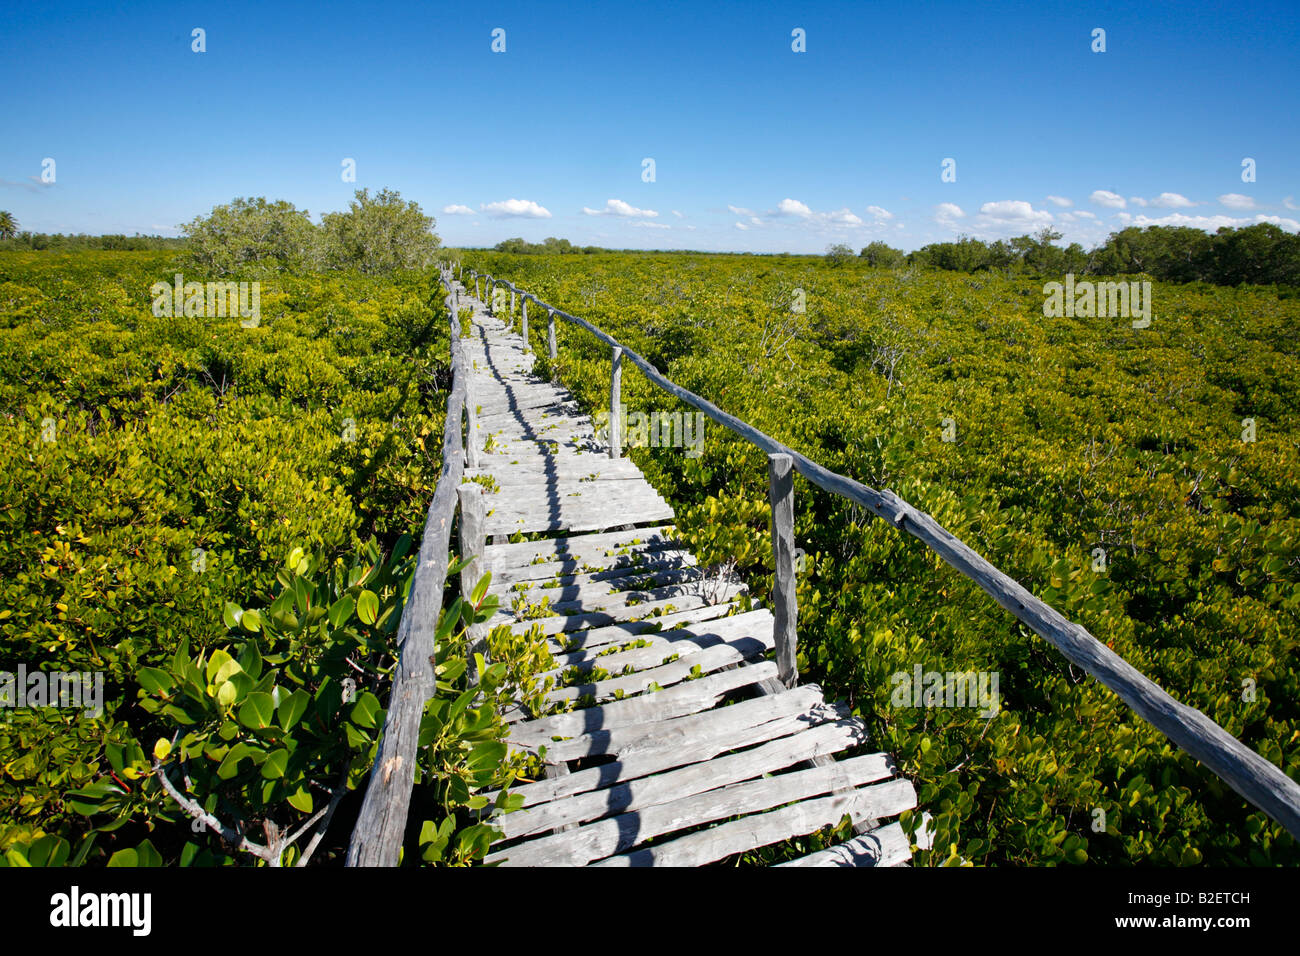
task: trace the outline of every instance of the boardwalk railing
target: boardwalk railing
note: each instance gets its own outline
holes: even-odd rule
[[[360,814],[351,837],[347,858],[347,866],[397,866],[407,819],[416,763],[419,728],[425,705],[436,689],[433,662],[436,627],[441,612],[448,567],[450,535],[466,461],[465,449],[474,449],[474,408],[467,398],[469,376],[460,335],[457,292],[448,269],[443,269],[441,279],[448,292],[445,302],[450,312],[451,385],[446,408],[441,470],[427,515],[416,567],[398,629],[398,661],[393,673],[389,706]],[[462,443],[462,414],[469,414],[469,441]]]
[[[548,312],[550,327],[548,354],[555,358],[554,320],[557,316],[590,333],[611,347],[611,455],[617,457],[619,439],[616,427],[622,361],[630,361],[654,384],[768,453],[774,555],[776,559],[774,609],[779,678],[793,687],[797,612],[794,588],[791,467],[818,487],[857,503],[917,538],[951,566],[977,584],[999,604],[1055,647],[1061,654],[1101,682],[1143,718],[1224,780],[1234,791],[1281,823],[1294,836],[1300,840],[1300,785],[1195,708],[1180,703],[1080,625],[1070,621],[982,557],[932,518],[890,491],[874,489],[829,470],[666,378],[642,356],[590,323],[553,306],[505,280],[470,270],[477,297],[491,306],[493,293],[499,286],[507,290],[523,299],[525,314],[529,300]],[[480,284],[486,286],[487,298],[483,299]]]

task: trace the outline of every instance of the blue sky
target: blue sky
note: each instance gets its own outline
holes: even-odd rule
[[[344,208],[356,187],[394,188],[436,217],[438,234],[451,245],[490,245],[513,235],[535,240],[552,235],[609,247],[816,252],[842,240],[856,249],[877,238],[908,250],[963,233],[993,239],[1051,226],[1088,247],[1124,225],[1163,222],[1213,227],[1266,220],[1300,231],[1299,17],[1290,3],[627,3],[537,3],[162,3],[7,5],[0,17],[0,47],[10,77],[1,90],[0,203],[31,231],[177,233],[177,225],[239,195],[286,199],[314,214]],[[206,53],[191,51],[193,28],[206,30]],[[1255,160],[1256,182],[1242,182],[1242,159]],[[945,158],[956,161],[956,182],[940,181]],[[1094,28],[1105,29],[1106,52],[1092,53]],[[806,31],[806,53],[792,51],[794,29]],[[505,53],[491,51],[495,28],[505,29]],[[342,181],[342,162],[356,162],[356,183]],[[54,160],[54,183],[40,182],[46,158]],[[642,178],[646,158],[654,159],[654,182]]]

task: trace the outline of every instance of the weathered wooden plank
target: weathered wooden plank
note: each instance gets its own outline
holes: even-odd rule
[[[624,642],[647,633],[662,633],[674,629],[726,618],[741,612],[739,602],[731,601],[710,605],[703,605],[641,620],[629,621],[566,632],[558,632],[548,636],[554,653],[566,653]],[[752,610],[763,610],[757,606]]]
[[[514,485],[534,485],[544,481],[574,482],[586,480],[606,481],[620,479],[645,480],[643,475],[631,459],[626,458],[614,460],[603,457],[594,457],[590,460],[570,459],[539,461],[494,462],[490,470],[480,468],[467,471],[467,477],[490,476],[503,488]]]
[[[751,686],[775,673],[775,663],[765,661],[719,672],[697,680],[682,683],[653,694],[626,699],[543,718],[515,723],[510,728],[510,742],[529,749],[551,744],[554,737],[572,737],[639,724],[653,723],[708,710],[729,694]]]
[[[506,590],[520,584],[528,589],[545,589],[550,582],[557,581],[562,587],[568,582],[596,581],[605,579],[596,575],[607,576],[612,579],[659,567],[692,566],[693,555],[670,546],[661,548],[601,557],[589,562],[575,560],[542,562],[516,567],[500,567],[494,572],[493,586]]]
[[[468,374],[460,345],[460,327],[456,311],[449,300],[452,378],[445,417],[441,470],[426,517],[415,573],[402,613],[397,636],[399,650],[384,725],[363,801],[348,847],[347,866],[396,866],[406,823],[414,777],[420,718],[436,683],[431,660],[447,572],[450,535],[464,464],[461,433]]]
[[[708,739],[726,743],[730,735],[767,722],[789,718],[794,720],[792,728],[825,721],[841,711],[823,702],[819,688],[809,685],[772,697],[751,698],[723,707],[666,720],[592,730],[570,739],[539,742],[526,746],[512,739],[508,745],[515,750],[533,750],[541,744],[547,748],[547,762],[613,755],[622,758],[635,753],[676,749],[698,741]]]
[[[590,669],[597,666],[611,673],[618,673],[628,666],[638,669],[656,664],[672,653],[685,656],[707,647],[745,636],[760,637],[770,648],[773,620],[766,609],[716,620],[708,624],[652,633],[632,638],[629,642],[644,641],[647,646],[610,653],[611,644],[605,648],[591,648],[553,655],[555,667],[543,672],[538,677],[554,676],[569,668]]]
[[[513,631],[520,633],[536,626],[542,635],[556,635],[565,632],[586,630],[632,620],[654,620],[665,616],[670,608],[676,611],[729,602],[745,591],[741,586],[727,584],[722,586],[712,600],[693,594],[682,594],[668,599],[622,608],[563,616],[554,616],[520,621],[511,625]]]
[[[488,517],[489,533],[496,534],[599,530],[630,524],[658,522],[675,517],[671,507],[664,505],[660,507],[643,506],[634,511],[610,510],[576,511],[572,508],[563,510],[556,516],[518,516],[494,514]]]
[[[563,835],[533,839],[486,856],[485,862],[499,861],[504,865],[581,865],[625,851],[644,842],[688,828],[742,814],[762,811],[818,796],[834,790],[862,787],[890,775],[889,762],[884,755],[876,754],[832,763],[828,766],[751,779],[643,807],[638,810],[583,825]],[[723,852],[714,860],[731,854]],[[674,852],[685,854],[680,846]],[[910,790],[910,783],[899,781]],[[693,853],[702,855],[698,846]]]
[[[773,611],[775,619],[776,654],[780,681],[787,687],[794,686],[797,680],[796,645],[797,600],[794,561],[793,514],[793,482],[792,459],[786,455],[775,454],[768,457],[769,473],[769,496],[771,511],[771,535],[774,558],[774,580]]]
[[[910,860],[912,853],[911,843],[899,822],[893,822],[851,840],[779,865],[783,867],[884,867],[897,866]],[[925,828],[924,821],[930,814],[924,814],[922,827],[917,834],[918,848],[929,848],[932,839]]]
[[[563,782],[544,780],[518,785],[511,791],[523,797],[525,807],[567,797],[574,794],[612,786],[620,782],[712,759],[723,753],[736,751],[801,732],[824,723],[849,719],[846,708],[817,702],[806,711],[768,719],[742,720],[730,714],[725,721],[706,722],[690,735],[679,735],[670,746],[658,743],[652,735],[639,737],[633,746],[620,753],[615,761],[576,771]],[[773,674],[776,666],[769,661],[736,670],[763,670]],[[732,711],[738,704],[692,715],[701,717]]]
[[[770,634],[766,640],[761,635],[752,637],[743,637],[707,648],[676,661],[627,675],[570,687],[558,688],[543,696],[550,704],[591,695],[598,701],[612,698],[619,692],[629,695],[641,693],[653,684],[665,687],[689,678],[694,667],[699,667],[703,673],[709,673],[723,667],[757,657],[771,649]]]
[[[676,528],[670,524],[660,527],[563,536],[545,540],[492,545],[487,548],[484,557],[490,570],[506,566],[517,567],[529,564],[541,556],[550,560],[598,557],[625,549],[653,546],[661,542],[663,546],[681,546],[676,537]]]
[[[649,483],[641,479],[622,479],[609,481],[577,481],[565,483],[541,481],[532,486],[520,485],[504,486],[501,490],[489,494],[485,502],[490,513],[524,516],[542,515],[579,507],[595,510],[616,511],[622,508],[631,511],[644,507],[662,508],[668,506]]]
[[[608,428],[609,440],[609,458],[614,459],[621,457],[621,416],[620,412],[621,396],[622,348],[615,345],[612,349],[611,372],[610,411]]]
[[[738,588],[744,585],[735,577],[721,581],[712,576],[705,576],[695,573],[683,580],[647,588],[613,590],[609,585],[595,584],[577,590],[584,592],[574,599],[561,593],[535,592],[507,592],[508,604],[516,600],[536,605],[549,600],[548,607],[553,614],[567,615],[616,610],[669,599],[678,596],[699,596],[706,600],[728,583]],[[488,622],[493,626],[510,623],[516,620],[514,609],[506,605]]]
[[[660,844],[597,861],[592,865],[605,866],[698,866],[814,831],[837,823],[846,813],[852,818],[863,816],[875,818],[894,816],[916,805],[915,791],[908,780],[894,780],[818,799],[806,800],[780,809],[748,816]],[[831,769],[818,767],[805,773],[816,773]],[[846,762],[837,762],[834,767],[843,766]]]
[[[591,584],[603,583],[614,589],[623,589],[625,579],[632,580],[651,575],[658,581],[661,575],[676,571],[700,571],[693,555],[689,552],[677,549],[667,549],[639,555],[623,555],[607,559],[608,565],[599,570],[516,577],[515,573],[521,574],[528,569],[507,569],[513,575],[504,581],[494,577],[489,589],[491,593],[503,592],[536,594],[560,590],[570,595],[572,589]]]
[[[470,560],[460,573],[460,588],[462,600],[470,605],[473,590],[484,574],[482,554],[485,546],[485,525],[483,488],[473,482],[461,484],[457,489],[460,503],[459,543],[462,558]],[[475,654],[487,655],[487,638],[490,628],[486,623],[475,623],[468,626],[468,667],[470,684],[477,684],[479,678]]]
[[[583,823],[611,815],[630,812],[754,778],[788,768],[797,762],[821,755],[829,755],[866,742],[867,736],[865,725],[855,718],[822,724],[754,748],[671,771],[621,783],[609,788],[571,796],[507,814],[498,821],[504,840],[512,840],[553,829],[566,824]],[[879,772],[874,780],[892,775],[892,764],[886,755],[878,754]]]

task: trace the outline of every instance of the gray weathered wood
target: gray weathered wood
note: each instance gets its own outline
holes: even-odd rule
[[[851,840],[777,866],[788,867],[886,867],[895,866],[911,859],[911,843],[900,823],[895,822],[856,837]],[[929,840],[918,831],[918,848],[928,848]]]
[[[459,540],[461,557],[470,561],[460,572],[460,588],[462,600],[470,604],[473,590],[485,573],[483,557],[486,542],[485,529],[485,505],[482,485],[468,481],[458,487],[460,508]],[[487,660],[487,634],[490,629],[485,622],[468,625],[468,644],[467,651],[470,684],[478,684],[479,676],[475,655],[480,654]]]
[[[660,722],[706,710],[714,706],[725,696],[752,685],[776,672],[773,662],[760,662],[743,667],[727,669],[697,680],[685,682],[651,695],[619,700],[596,707],[580,709],[548,717],[512,724],[509,739],[520,748],[533,750],[551,743],[555,737],[571,737],[633,725]]]
[[[553,635],[596,628],[635,620],[640,621],[659,622],[672,610],[679,611],[721,604],[731,601],[744,592],[744,587],[735,585],[724,585],[712,601],[697,595],[689,594],[633,606],[569,615],[544,617],[520,622],[511,626],[514,633],[523,633],[535,627],[544,635]]]
[[[769,455],[769,498],[771,509],[771,533],[774,561],[774,578],[773,611],[775,618],[775,644],[780,680],[786,687],[793,687],[797,681],[796,647],[797,609],[793,528],[793,481],[792,460],[788,455]]]
[[[824,767],[756,779],[746,774],[741,782],[699,792],[687,784],[679,798],[653,803],[633,812],[583,825],[562,836],[540,837],[488,855],[486,862],[500,861],[505,865],[582,865],[671,833],[753,811],[761,811],[842,788],[854,788],[889,776],[888,760],[880,754],[840,761]],[[719,771],[719,783],[727,779],[727,770]],[[692,771],[707,770],[707,765],[696,765]]]
[[[876,818],[894,816],[917,805],[913,785],[907,780],[892,780],[887,782],[818,799],[806,800],[781,809],[752,815],[678,838],[651,848],[645,848],[595,862],[596,866],[699,866],[811,832],[837,823],[845,813],[854,818],[865,816]]]
[[[609,653],[614,647],[580,649],[554,657],[554,668],[539,672],[538,677],[557,675],[566,669],[589,670],[595,667],[617,674],[630,667],[635,671],[660,664],[665,657],[677,654],[684,657],[708,647],[739,638],[771,634],[773,618],[766,610],[760,610],[663,632],[651,632],[640,638],[647,646]],[[770,645],[770,640],[764,636],[764,643]]]
[[[521,333],[524,352],[530,351],[528,313],[528,299],[524,298],[521,304]]]
[[[616,459],[621,456],[621,377],[623,349],[616,346],[612,350],[609,432],[609,457]]]
[[[553,362],[557,357],[557,347],[555,321],[555,314],[553,309],[548,310],[548,358]]]
[[[866,726],[859,720],[850,718],[821,724],[753,748],[670,771],[619,783],[609,788],[587,792],[529,807],[502,817],[498,823],[505,839],[511,840],[552,829],[561,824],[581,823],[619,813],[625,813],[747,780],[784,769],[814,756],[832,754],[866,742]],[[886,755],[878,754],[879,772],[875,780],[892,774],[892,763]]]
[[[426,519],[414,577],[398,624],[398,661],[393,672],[391,692],[385,720],[363,802],[349,843],[347,866],[396,866],[406,823],[414,777],[420,720],[435,683],[431,660],[447,571],[450,535],[463,469],[460,425],[468,372],[458,344],[460,329],[455,311],[451,312],[452,380],[445,418],[441,470]]]

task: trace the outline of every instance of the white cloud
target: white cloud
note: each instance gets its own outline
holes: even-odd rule
[[[1066,208],[1071,207],[1073,204],[1071,200],[1064,197],[1052,195],[1049,195],[1045,198],[1050,202],[1059,207]]]
[[[1123,197],[1113,192],[1105,190],[1097,190],[1090,194],[1090,201],[1094,204],[1110,208],[1124,209],[1126,205],[1126,202]]]
[[[1198,204],[1179,194],[1170,192],[1163,192],[1158,196],[1151,199],[1146,199],[1139,197],[1131,197],[1129,201],[1135,205],[1141,207],[1151,206],[1161,208],[1189,208]]]
[[[1249,196],[1241,194],[1230,193],[1221,195],[1217,198],[1220,204],[1229,208],[1239,210],[1248,210],[1256,208],[1253,198]]]
[[[877,221],[883,221],[893,219],[893,215],[890,211],[878,206],[872,205],[867,207],[867,212]]]
[[[947,225],[952,224],[954,220],[964,218],[966,214],[958,205],[946,202],[938,204],[935,208],[935,221],[943,225]]]
[[[1096,220],[1097,218],[1096,214],[1085,210],[1078,210],[1072,214],[1079,217]]]
[[[779,203],[777,209],[777,213],[784,215],[791,215],[803,218],[811,218],[813,214],[812,210],[805,204],[794,199],[786,198]]]
[[[467,206],[458,204],[450,204],[442,208],[442,213],[452,215],[474,215],[474,210]]]
[[[1268,221],[1292,232],[1300,232],[1300,221],[1276,216],[1259,214],[1253,217],[1233,217],[1226,215],[1204,216],[1190,216],[1179,212],[1160,217],[1149,217],[1145,215],[1134,216],[1125,213],[1116,215],[1124,224],[1138,227],[1157,226],[1184,226],[1213,231],[1225,226],[1238,228]]]
[[[1006,200],[984,203],[980,209],[980,217],[995,223],[1040,224],[1050,223],[1053,219],[1052,215],[1044,210],[1035,210],[1030,203],[1025,201]]]
[[[603,209],[592,209],[588,207],[583,207],[583,212],[588,215],[609,215],[630,218],[653,218],[659,215],[657,211],[637,208],[619,199],[609,199]]]
[[[1283,206],[1289,210],[1300,210],[1300,206],[1296,205],[1294,202],[1293,196],[1287,196],[1283,201]]]
[[[632,227],[639,227],[663,229],[672,229],[671,225],[666,223],[660,223],[644,220],[631,222]]]
[[[737,222],[734,224],[736,228],[743,231],[748,230],[749,226],[741,222]]]
[[[807,204],[787,197],[779,203],[777,209],[769,212],[771,216],[797,218],[815,226],[859,227],[863,225],[862,219],[846,207],[837,210],[822,212],[811,209]]]
[[[756,214],[751,210],[746,208],[733,205],[728,205],[727,207],[729,211],[736,215],[751,217]]]
[[[676,217],[680,219],[685,218],[683,213],[677,210],[671,210],[672,214]]]
[[[513,217],[532,218],[552,218],[552,213],[532,200],[512,199],[485,204],[480,204],[480,209],[489,215],[499,218]]]

